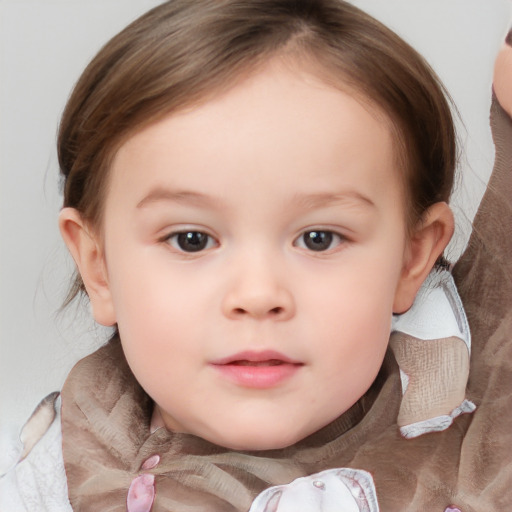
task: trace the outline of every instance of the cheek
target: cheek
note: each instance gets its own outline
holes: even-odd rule
[[[380,366],[386,350],[389,339],[395,291],[399,273],[399,266],[395,264],[381,265],[378,261],[374,266],[369,261],[361,265],[355,264],[330,275],[330,279],[310,288],[309,293],[305,293],[306,300],[304,308],[310,312],[307,318],[308,325],[307,330],[316,334],[316,347],[327,355],[332,354],[332,371],[334,380],[340,378],[335,366],[342,363],[347,380],[357,377],[365,371],[375,374]],[[331,364],[328,356],[324,358],[327,366]]]
[[[163,363],[175,360],[178,351],[181,358],[192,358],[201,348],[202,340],[206,339],[207,326],[211,323],[214,296],[212,283],[206,279],[194,280],[195,273],[188,272],[182,267],[171,267],[164,251],[156,253],[154,248],[131,248],[126,245],[123,253],[113,250],[108,261],[111,268],[110,279],[111,290],[118,327],[125,352],[132,366],[159,368]]]
[[[400,264],[391,261],[386,264],[381,260],[374,258],[362,261],[356,253],[352,261],[346,261],[336,269],[319,277],[318,272],[313,280],[304,283],[302,294],[307,304],[305,308],[313,312],[316,321],[320,322],[322,317],[330,320],[321,322],[326,328],[330,325],[335,331],[344,325],[348,328],[356,327],[372,329],[381,324],[391,320],[394,297],[399,279],[401,269]]]
[[[118,324],[123,325],[144,326],[145,323],[149,327],[159,319],[165,323],[166,318],[171,319],[178,314],[181,305],[185,305],[188,289],[173,275],[169,273],[169,265],[166,260],[164,250],[160,251],[150,245],[146,246],[134,240],[130,240],[129,232],[126,237],[113,236],[110,241],[110,251],[107,246],[107,266],[110,289]]]
[[[390,308],[382,308],[380,303],[371,299],[366,293],[364,297],[354,297],[347,307],[346,314],[331,317],[331,328],[328,336],[330,343],[323,349],[326,355],[325,360],[325,366],[326,384],[331,387],[345,410],[358,400],[369,388],[379,372],[388,346],[391,326],[391,315]],[[354,302],[360,303],[358,307]]]
[[[512,117],[512,46],[508,45],[505,45],[498,55],[495,65],[493,81],[493,85],[495,93],[501,105],[507,112]]]
[[[141,281],[132,277],[116,290],[116,305],[118,316],[118,327],[123,348],[128,363],[139,383],[156,402],[165,404],[168,397],[168,389],[179,390],[189,385],[189,375],[201,362],[201,347],[197,340],[205,339],[201,332],[202,324],[194,320],[187,311],[190,305],[185,292],[173,293],[172,284],[163,279],[153,279],[149,274],[145,280],[142,271],[139,275]]]

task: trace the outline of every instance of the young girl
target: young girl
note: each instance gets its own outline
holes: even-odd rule
[[[473,497],[457,477],[459,449],[470,423],[472,403],[464,400],[470,339],[462,307],[441,255],[453,232],[453,217],[447,204],[453,183],[456,145],[449,105],[435,76],[418,54],[387,29],[349,4],[336,0],[301,2],[278,0],[239,1],[173,0],[147,13],[108,43],[83,73],[64,111],[58,142],[60,167],[64,178],[64,205],[58,222],[79,272],[70,297],[86,292],[96,321],[116,329],[106,346],[79,363],[69,375],[52,417],[56,395],[49,396],[24,431],[25,447],[19,464],[3,478],[1,491],[8,510],[250,511],[293,510],[454,510],[453,502],[469,511]],[[410,361],[408,345],[433,368],[419,379],[399,362]],[[436,391],[400,402],[414,387]],[[387,350],[393,320],[395,335],[394,355]]]

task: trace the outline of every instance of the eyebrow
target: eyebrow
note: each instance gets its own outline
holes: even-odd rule
[[[214,207],[217,202],[210,197],[201,193],[187,190],[174,190],[159,186],[153,189],[137,204],[137,208],[143,208],[153,203],[164,202],[173,202],[189,204],[200,206]]]
[[[349,190],[339,193],[315,193],[295,194],[292,199],[292,202],[301,208],[314,210],[318,208],[327,207],[338,204],[354,202],[374,208],[376,207],[375,203],[370,199],[364,195],[356,191]],[[213,198],[209,196],[198,192],[186,190],[173,190],[162,186],[158,186],[153,189],[137,204],[137,208],[143,208],[151,204],[161,202],[172,202],[195,205],[196,206],[213,208],[218,206],[218,202]]]
[[[294,196],[294,201],[301,207],[308,209],[313,209],[330,206],[338,204],[355,202],[367,207],[376,208],[375,204],[371,199],[357,191],[352,190],[348,190],[338,193],[322,193],[298,194]]]

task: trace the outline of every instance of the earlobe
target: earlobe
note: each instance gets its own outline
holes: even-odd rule
[[[73,208],[63,208],[59,215],[59,228],[65,243],[73,258],[84,283],[92,308],[94,319],[102,325],[109,326],[114,325],[116,321],[111,295],[108,283],[106,265],[99,238],[93,231],[77,210]]]
[[[443,252],[452,237],[454,229],[454,221],[451,209],[445,202],[439,202],[431,206],[423,215],[409,241],[400,279],[396,291],[393,312],[399,314],[408,310],[412,305],[419,289],[433,267],[436,261]]]

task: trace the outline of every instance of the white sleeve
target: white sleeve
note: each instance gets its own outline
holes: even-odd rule
[[[0,512],[73,512],[68,499],[66,478],[62,454],[62,439],[60,421],[59,411],[48,429],[23,460],[12,467],[7,473],[0,477]]]
[[[412,336],[421,340],[430,340],[451,337],[457,337],[462,339],[470,352],[471,342],[471,337],[467,318],[453,278],[449,271],[434,269],[429,275],[420,289],[411,308],[407,312],[393,317],[392,331],[399,331]]]

